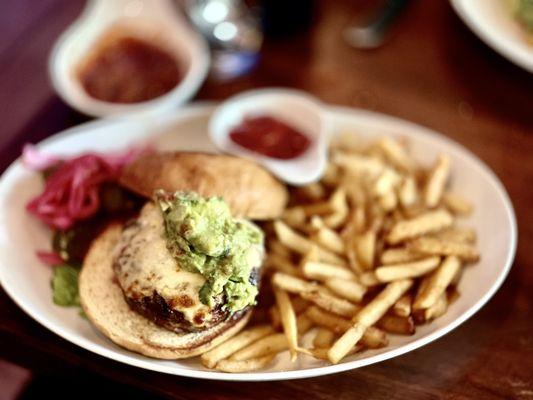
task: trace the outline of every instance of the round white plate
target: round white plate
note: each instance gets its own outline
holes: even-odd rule
[[[280,354],[271,368],[265,371],[237,374],[230,374],[207,370],[195,359],[175,361],[165,361],[148,358],[118,347],[95,329],[73,309],[59,307],[52,303],[50,285],[51,269],[39,262],[35,255],[35,250],[50,248],[50,233],[46,227],[25,212],[24,204],[42,190],[42,182],[38,176],[24,168],[18,160],[5,171],[0,181],[0,282],[12,299],[27,313],[44,326],[66,339],[84,348],[106,357],[139,367],[171,374],[208,379],[257,381],[302,378],[334,373],[364,366],[406,353],[430,342],[449,332],[471,316],[484,305],[500,286],[510,269],[516,246],[516,224],[513,209],[505,189],[488,167],[466,149],[444,137],[423,127],[385,115],[358,110],[337,107],[330,109],[337,131],[352,131],[366,137],[381,135],[399,135],[409,138],[411,151],[420,162],[431,163],[439,152],[449,153],[453,162],[452,186],[457,188],[476,205],[475,213],[467,222],[477,230],[482,259],[479,264],[466,268],[459,287],[461,295],[444,316],[429,324],[419,327],[413,336],[391,336],[390,347],[368,351],[349,357],[336,366],[301,355],[296,364],[291,364],[287,354]],[[49,154],[71,155],[88,151],[112,151],[140,141],[151,141],[161,150],[214,150],[207,137],[207,122],[213,106],[196,105],[152,119],[132,120],[102,120],[84,124],[48,138],[38,146]]]
[[[510,8],[507,0],[451,0],[451,4],[457,13],[475,34],[479,36],[483,41],[504,57],[519,66],[533,73],[533,45],[527,43],[525,39],[525,34],[521,26],[515,19]]]

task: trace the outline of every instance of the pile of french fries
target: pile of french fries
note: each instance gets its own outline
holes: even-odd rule
[[[458,225],[458,220],[472,213],[472,205],[456,193],[448,191],[451,164],[448,155],[440,155],[433,166],[425,169],[414,162],[402,141],[386,137],[368,144],[351,134],[340,136],[332,143],[328,168],[321,181],[293,190],[292,201],[281,219],[273,222],[273,237],[267,239],[268,250],[267,273],[271,280],[275,303],[269,310],[270,322],[247,329],[201,357],[204,366],[227,372],[243,372],[261,369],[269,365],[279,352],[289,350],[292,362],[301,354],[337,364],[346,356],[365,350],[388,346],[388,334],[413,335],[417,326],[442,316],[459,293],[456,289],[464,265],[479,261],[475,231]],[[312,345],[304,346],[302,337],[311,329],[314,335]]]

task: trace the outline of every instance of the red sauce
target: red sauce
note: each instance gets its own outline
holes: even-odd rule
[[[269,116],[259,116],[255,117],[246,117],[241,124],[232,129],[230,133],[230,139],[239,145],[257,153],[273,158],[282,159],[286,160],[298,157],[306,151],[311,143],[309,138],[291,126],[281,121]]]
[[[148,42],[132,37],[120,37],[102,43],[95,52],[81,67],[79,71],[79,79],[86,92],[91,96],[102,101],[117,103],[135,103],[150,100],[160,96],[172,90],[181,81],[181,73],[176,59],[166,51]]]

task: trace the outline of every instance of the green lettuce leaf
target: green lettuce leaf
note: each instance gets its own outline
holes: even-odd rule
[[[80,306],[80,302],[78,288],[78,276],[79,270],[69,265],[62,265],[54,268],[52,280],[53,301],[56,305],[63,306]]]

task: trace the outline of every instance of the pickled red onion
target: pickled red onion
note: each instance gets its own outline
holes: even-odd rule
[[[136,158],[151,150],[147,147],[129,149],[125,152],[105,154],[87,153],[68,160],[42,155],[33,145],[25,145],[23,152],[23,162],[33,169],[41,170],[57,165],[57,169],[48,177],[42,194],[27,203],[27,210],[39,218],[48,225],[55,229],[65,230],[69,228],[77,221],[85,219],[95,214],[100,206],[99,190],[102,183],[115,181],[118,177],[122,167]]]
[[[62,259],[58,253],[51,251],[37,251],[36,254],[40,261],[47,265],[54,266],[64,264],[65,261]]]

